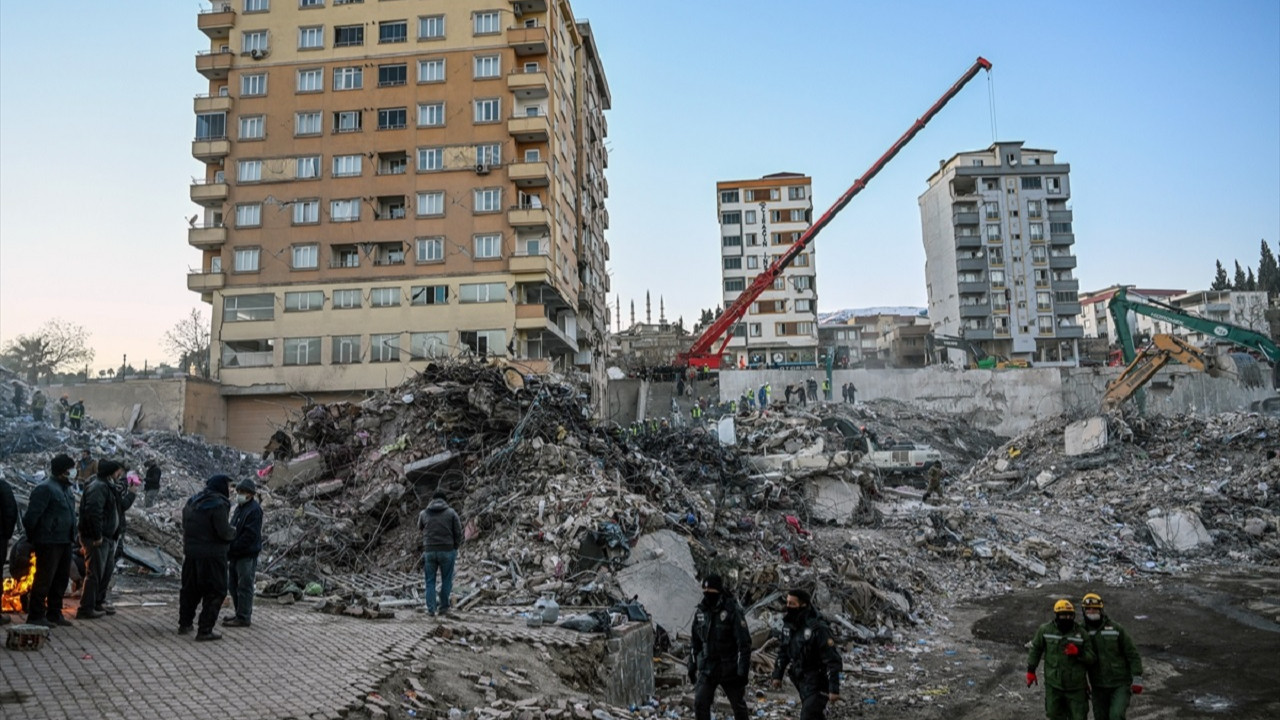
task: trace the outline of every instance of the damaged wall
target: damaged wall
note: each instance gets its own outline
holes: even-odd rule
[[[1233,377],[1214,377],[1179,366],[1172,366],[1159,372],[1146,387],[1146,413],[1170,416],[1188,412],[1207,414],[1251,409],[1253,403],[1276,395],[1274,391],[1265,387],[1246,387]],[[1119,368],[1071,368],[1063,370],[1064,409],[1071,412],[1097,413],[1106,383],[1121,372]]]
[[[202,379],[182,376],[166,378],[133,379],[122,381],[80,383],[69,385],[54,385],[42,388],[50,400],[49,415],[56,418],[55,402],[65,393],[69,402],[84,401],[87,415],[109,427],[122,428],[128,424],[135,405],[141,405],[141,416],[136,430],[163,430],[199,434],[212,442],[222,442],[225,438],[225,414],[217,383]]]

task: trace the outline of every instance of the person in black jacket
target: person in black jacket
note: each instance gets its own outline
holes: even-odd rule
[[[59,454],[51,460],[51,477],[32,490],[26,511],[22,517],[23,528],[36,553],[36,571],[27,606],[27,623],[46,627],[74,625],[63,614],[63,601],[69,579],[71,550],[76,528],[75,501],[71,491],[70,472],[76,462],[65,454]]]
[[[773,673],[772,685],[779,688],[784,672],[792,681],[801,696],[800,720],[823,720],[827,703],[839,700],[839,688],[842,660],[825,619],[812,606],[809,592],[799,588],[788,591],[782,641]]]
[[[458,548],[462,542],[463,534],[459,516],[448,504],[444,492],[437,490],[433,495],[431,501],[418,517],[418,526],[423,534],[425,590],[425,603],[429,616],[438,614],[448,616],[453,577]],[[438,571],[440,578],[440,593],[438,607],[435,579]]]
[[[18,510],[15,497],[11,488],[6,480],[0,478],[0,551],[0,569],[7,561],[9,543],[12,537],[18,518]],[[0,614],[0,625],[8,624],[9,620],[7,616]]]
[[[744,697],[748,679],[752,647],[750,635],[742,609],[734,597],[725,591],[722,577],[710,574],[703,582],[703,599],[696,611],[692,628],[692,641],[688,664],[689,680],[695,684],[695,720],[709,720],[717,686],[722,688],[732,708],[735,720],[747,720],[749,713]]]
[[[231,519],[234,535],[228,552],[229,566],[228,589],[233,601],[235,610],[234,616],[223,620],[223,627],[251,627],[257,562],[262,546],[262,509],[256,498],[256,486],[252,479],[244,479],[237,486],[237,504]]]
[[[82,496],[80,506],[79,529],[82,552],[85,559],[85,580],[82,587],[77,619],[98,619],[107,613],[101,608],[104,602],[109,581],[108,566],[114,566],[116,545],[120,524],[119,500],[114,484],[124,470],[123,466],[113,460],[104,460],[98,463],[98,473],[87,485]]]
[[[160,483],[162,470],[154,459],[148,459],[144,465],[145,470],[144,481],[144,507],[149,508],[154,505],[160,489]]]
[[[184,556],[180,593],[178,634],[190,634],[198,605],[200,609],[196,641],[209,641],[221,639],[221,634],[214,629],[219,610],[226,596],[228,573],[227,552],[235,533],[227,519],[230,510],[229,491],[231,478],[221,473],[208,478],[204,489],[190,498],[183,509]]]

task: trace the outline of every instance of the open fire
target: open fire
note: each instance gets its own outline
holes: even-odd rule
[[[3,583],[3,593],[0,597],[0,612],[11,613],[21,612],[23,610],[21,597],[29,592],[33,584],[36,568],[36,556],[32,552],[25,577],[17,578],[4,578]]]

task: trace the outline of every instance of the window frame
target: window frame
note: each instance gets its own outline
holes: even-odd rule
[[[418,103],[417,123],[417,127],[444,127],[446,121],[445,102],[441,100],[427,103]],[[430,115],[435,115],[435,122],[424,122],[424,112],[428,115],[427,120],[431,120]]]
[[[351,24],[347,25],[334,25],[335,37],[333,48],[344,47],[356,47],[364,45],[364,24]],[[345,33],[358,37],[348,38],[344,41],[341,36]]]
[[[446,19],[444,14],[437,14],[435,15],[424,15],[416,17],[418,21],[417,25],[418,29],[417,39],[420,41],[434,41],[446,39]],[[426,34],[432,21],[438,21],[438,26],[439,30],[438,34]]]
[[[447,63],[445,58],[429,58],[425,59],[419,59],[417,63],[417,82],[421,84],[424,83],[442,83],[446,81],[447,77],[446,73]],[[439,78],[424,78],[424,70],[428,68],[434,68],[438,66],[439,72]]]
[[[309,25],[307,26],[299,26],[298,31],[298,45],[297,49],[301,51],[325,49],[325,25]],[[319,44],[308,44],[307,41],[318,35]]]
[[[297,200],[293,202],[292,223],[294,226],[320,224],[320,201],[317,197]],[[318,245],[314,245],[317,249],[316,265],[311,267],[318,267]],[[291,267],[298,268],[296,264],[291,263]]]
[[[323,310],[324,300],[324,292],[320,290],[312,290],[308,291],[285,291],[284,296],[284,313],[299,312],[315,312]],[[294,300],[294,307],[290,308],[290,301],[291,295]],[[317,302],[315,295],[319,297]]]
[[[445,261],[444,252],[444,236],[429,236],[423,237],[415,238],[415,262],[418,264],[441,263]],[[438,252],[432,252],[432,249],[438,250]],[[438,254],[438,257],[431,256]]]
[[[323,111],[299,111],[295,112],[295,128],[294,133],[295,137],[305,137],[323,135]],[[310,119],[314,116],[316,130],[303,132],[304,119]]]
[[[360,198],[338,198],[330,200],[330,205],[329,222],[334,223],[355,222],[359,222],[361,218],[361,202]],[[350,215],[337,213],[340,204],[354,209],[354,213]]]
[[[501,18],[499,10],[479,10],[472,13],[473,36],[491,35],[501,33]]]
[[[489,260],[502,258],[502,242],[503,238],[501,233],[480,233],[473,236],[473,260]]]
[[[473,189],[473,214],[486,214],[502,212],[502,188],[498,187],[488,187],[486,188],[477,188]]]
[[[474,124],[494,124],[502,121],[501,110],[501,99],[496,97],[490,98],[478,98],[473,100],[473,120]],[[489,108],[492,108],[492,113],[488,112]]]
[[[295,92],[300,94],[307,93],[319,93],[324,92],[324,68],[301,68],[296,71]]]
[[[247,73],[240,76],[240,97],[261,97],[267,95],[267,73]],[[256,85],[259,87],[250,87]]]
[[[363,89],[363,67],[359,66],[341,66],[333,68],[332,81],[332,90],[336,92],[342,92]]]
[[[418,191],[415,196],[415,212],[418,217],[443,217],[445,213],[445,205],[444,201],[445,193],[441,190],[429,190],[427,191]],[[429,206],[435,204],[439,210],[432,212]]]
[[[261,271],[261,248],[258,246],[246,246],[244,247],[238,247],[233,249],[233,255],[232,272],[236,274],[246,274],[257,273]],[[245,260],[242,267],[242,253]],[[252,258],[251,262],[248,261]]]
[[[378,21],[378,44],[388,44],[407,43],[408,37],[408,19]],[[402,27],[403,31],[398,38],[389,38],[385,37],[384,32],[386,29],[395,27],[398,25]]]

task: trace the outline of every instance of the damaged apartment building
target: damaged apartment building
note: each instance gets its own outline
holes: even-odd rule
[[[464,354],[510,357],[533,371],[586,371],[592,378],[594,401],[603,396],[608,310],[605,111],[611,107],[608,84],[589,23],[576,21],[568,0],[430,4],[239,0],[215,3],[196,19],[210,46],[195,57],[196,70],[208,81],[207,92],[195,98],[196,136],[192,150],[205,169],[189,190],[202,212],[192,220],[188,244],[201,252],[200,271],[188,275],[188,287],[212,306],[212,364],[225,401],[229,444],[256,447],[303,400],[338,399],[395,386],[435,357]]]
[[[928,179],[929,188],[919,197],[926,262],[926,276],[930,323],[935,334],[964,337],[990,354],[1040,363],[1074,363],[1080,357],[1079,286],[1073,272],[1076,266],[1070,197],[1069,164],[1057,162],[1055,151],[1024,148],[1021,142],[997,142],[985,150],[958,153],[948,160]]]

